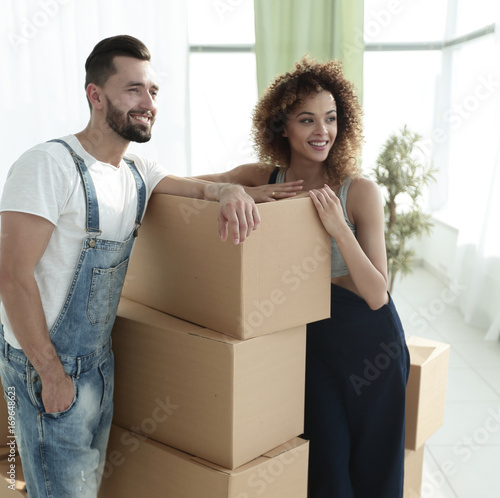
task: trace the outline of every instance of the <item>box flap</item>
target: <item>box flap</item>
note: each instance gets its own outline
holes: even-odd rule
[[[296,437],[285,443],[267,452],[264,456],[271,458],[283,453],[305,445],[308,441],[300,437]]]
[[[411,362],[412,365],[421,365],[429,361],[436,356],[444,352],[445,350],[450,349],[450,345],[446,343],[429,339],[416,336],[410,336],[406,341],[409,349]]]
[[[435,347],[425,346],[408,345],[410,355],[411,365],[421,365],[425,363],[433,353],[436,349]]]
[[[172,316],[166,313],[156,310],[122,297],[119,304],[117,318],[122,317],[126,319],[153,327],[183,333],[221,342],[229,345],[238,344],[241,340],[200,326]]]
[[[308,441],[298,437],[295,437],[289,441],[269,451],[263,455],[243,465],[232,470],[218,465],[212,462],[193,456],[190,457],[190,460],[200,465],[203,465],[211,469],[230,476],[240,474],[258,466],[273,458],[290,451],[301,451],[308,448]]]

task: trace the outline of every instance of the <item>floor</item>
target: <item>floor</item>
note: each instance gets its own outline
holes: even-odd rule
[[[484,341],[485,331],[466,325],[453,302],[460,289],[448,290],[442,282],[422,268],[417,268],[414,274],[395,283],[392,295],[403,323],[407,337],[414,335],[448,343],[451,347],[444,424],[430,437],[425,446],[422,491],[421,498],[500,498],[500,342]]]

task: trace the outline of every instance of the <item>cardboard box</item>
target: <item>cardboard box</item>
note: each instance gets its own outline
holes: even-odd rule
[[[158,441],[231,469],[239,466],[302,433],[304,416],[305,357],[306,325],[243,341],[203,328],[122,298],[112,335],[115,363],[114,423],[134,432],[140,432]]]
[[[106,464],[103,475],[99,498],[136,498],[140,496],[180,498],[305,498],[307,494],[307,478],[308,442],[298,437],[235,470],[228,470],[203,460],[148,439],[143,438],[113,425],[111,432]]]
[[[150,200],[129,267],[122,296],[153,308],[237,338],[246,339],[330,317],[330,238],[321,223],[310,198],[301,198],[258,205],[262,223],[243,244],[235,245],[229,240],[224,243],[220,241],[217,218],[219,203],[160,194],[154,194]]]
[[[28,496],[25,490],[20,490],[16,488],[13,489],[9,488],[7,482],[2,482],[1,486],[0,487],[0,498],[28,498]]]
[[[443,424],[445,407],[446,391],[450,346],[444,343],[417,337],[411,337],[406,340],[410,354],[411,365],[409,378],[407,386],[406,415],[406,427],[405,448],[412,450],[417,450],[424,445],[425,441]]]
[[[418,450],[414,451],[405,449],[404,486],[403,498],[420,498],[422,485],[423,466],[424,450],[425,446],[421,446]]]

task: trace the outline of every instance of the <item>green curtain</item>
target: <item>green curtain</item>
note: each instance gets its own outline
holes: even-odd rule
[[[258,91],[260,96],[276,75],[292,70],[294,63],[304,55],[308,54],[321,61],[325,61],[334,58],[342,60],[345,75],[356,87],[360,101],[362,97],[363,67],[363,18],[364,0],[254,0],[255,12],[255,30],[256,40],[255,47],[257,66]]]

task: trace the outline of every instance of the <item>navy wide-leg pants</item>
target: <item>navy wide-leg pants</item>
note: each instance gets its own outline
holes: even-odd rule
[[[307,340],[305,422],[305,437],[310,440],[309,481],[309,498],[401,498],[403,491],[404,456],[405,406],[406,385],[409,372],[409,355],[402,326],[393,301],[375,311],[371,310],[363,299],[345,289],[332,285],[331,303],[331,318],[307,325]]]

